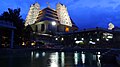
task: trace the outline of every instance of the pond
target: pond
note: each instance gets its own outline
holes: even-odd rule
[[[47,51],[45,52],[37,50],[33,51],[26,51],[18,50],[20,51],[13,50],[11,51],[0,51],[0,67],[109,67],[107,66],[103,66],[103,64],[101,64],[101,62],[99,58],[100,58],[101,54],[100,52],[91,53],[89,52],[82,52],[84,51],[79,52],[75,51],[77,52],[57,52]],[[116,67],[111,65],[110,65],[110,67]]]

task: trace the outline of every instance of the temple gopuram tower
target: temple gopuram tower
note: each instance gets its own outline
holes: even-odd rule
[[[60,3],[59,2],[56,6],[56,9],[52,9],[48,3],[48,6],[46,8],[42,9],[40,9],[40,7],[38,3],[34,3],[36,4],[31,5],[30,9],[28,13],[28,15],[26,19],[25,26],[30,25],[34,33],[36,33],[38,35],[47,34],[51,34],[64,33],[73,32],[78,30],[78,28],[75,24],[71,18],[68,13],[67,8],[66,6]]]
[[[30,25],[34,23],[35,23],[35,22],[40,10],[40,5],[37,3],[33,4],[30,6],[30,7],[27,17],[26,16],[25,26]]]

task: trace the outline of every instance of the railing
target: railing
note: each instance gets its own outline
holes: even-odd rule
[[[8,21],[0,21],[0,24],[8,25],[13,26],[13,23]]]
[[[0,20],[0,27],[4,27],[11,28],[16,28],[13,26],[13,22],[6,21]]]

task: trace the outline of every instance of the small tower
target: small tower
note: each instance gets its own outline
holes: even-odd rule
[[[109,22],[108,27],[109,25],[108,30],[112,30],[114,27],[114,26],[111,22],[110,24]]]
[[[37,3],[33,4],[30,6],[30,8],[25,22],[25,26],[30,25],[34,23],[35,23],[36,20],[40,10],[40,5]]]
[[[46,2],[48,8],[50,8],[50,6],[49,2]]]

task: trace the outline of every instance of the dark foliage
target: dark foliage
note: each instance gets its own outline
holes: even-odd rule
[[[14,43],[16,44],[20,44],[22,41],[23,36],[24,24],[24,20],[23,20],[21,15],[20,14],[20,8],[16,9],[12,9],[8,8],[8,11],[2,12],[4,13],[0,16],[0,20],[8,21],[12,22],[15,27],[16,27],[15,32],[15,34],[14,41],[15,39]]]

